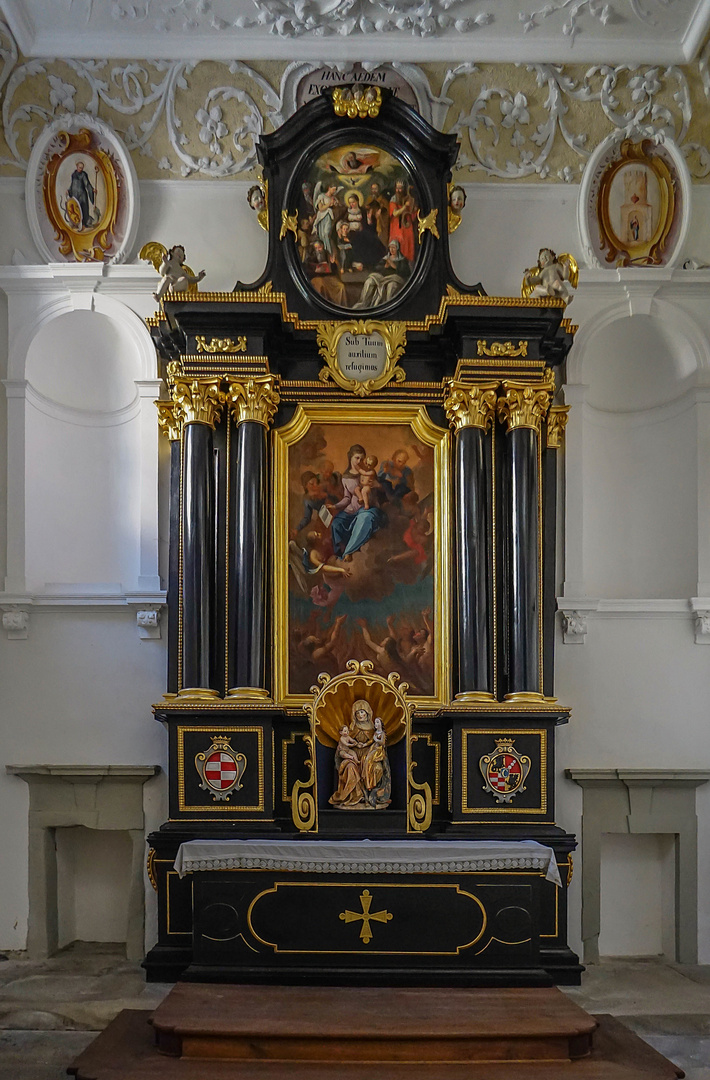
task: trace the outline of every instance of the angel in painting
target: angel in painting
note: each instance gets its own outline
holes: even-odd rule
[[[315,185],[314,198],[315,217],[313,223],[313,232],[322,242],[328,256],[336,255],[335,240],[335,232],[336,214],[341,205],[338,193],[344,189],[332,182],[326,186],[320,181]]]

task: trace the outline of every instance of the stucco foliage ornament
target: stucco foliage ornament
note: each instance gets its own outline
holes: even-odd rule
[[[664,135],[680,146],[696,179],[710,176],[710,147],[706,145],[703,117],[710,94],[710,44],[695,64],[682,67],[529,64],[517,66],[486,64],[392,65],[429,105],[434,126],[460,135],[462,145],[457,168],[478,178],[558,180],[577,183],[588,157],[598,143],[614,131],[628,131],[643,139]],[[277,90],[261,73],[241,62],[199,61],[19,60],[8,28],[0,20],[0,91],[2,99],[4,145],[0,134],[0,170],[24,173],[36,135],[60,114],[84,112],[107,121],[127,144],[140,177],[173,176],[234,177],[254,173],[258,136],[279,126],[294,106],[293,69],[304,78],[308,64],[283,64]],[[275,34],[352,34],[402,27],[421,34],[457,27],[456,18],[466,0],[273,0],[255,0],[258,19],[277,19],[269,25]],[[114,4],[120,18],[150,19],[171,6],[168,29],[178,29],[179,19],[199,17],[196,4],[188,1],[178,4]],[[210,20],[219,20],[228,7],[213,4]],[[562,0],[549,0],[547,7],[567,10]],[[613,0],[610,10],[627,10],[620,0]],[[329,66],[338,72],[353,66],[336,62]],[[660,0],[644,0],[646,12]],[[473,21],[484,26],[484,12]],[[379,66],[363,62],[363,71]],[[442,89],[433,94],[430,80]]]

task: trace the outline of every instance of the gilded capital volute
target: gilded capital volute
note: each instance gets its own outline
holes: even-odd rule
[[[490,427],[495,415],[497,382],[488,382],[476,384],[467,383],[450,378],[445,384],[444,408],[450,424],[457,433],[463,428],[474,427],[487,431]]]
[[[570,406],[554,405],[550,407],[547,418],[547,438],[546,443],[548,448],[556,449],[560,447],[564,440],[564,430],[567,424]]]
[[[280,398],[277,377],[270,375],[247,378],[244,382],[234,381],[229,384],[226,397],[237,425],[249,421],[257,422],[268,428],[277,410]]]
[[[503,381],[502,386],[502,395],[498,400],[497,407],[499,420],[506,423],[508,432],[520,428],[533,429],[539,436],[542,421],[547,413],[554,390],[554,377],[548,368],[546,380],[542,383],[527,383],[515,381]]]
[[[161,431],[171,442],[179,439],[181,431],[181,418],[175,401],[171,400],[169,401],[157,400],[155,403],[158,413],[158,424]]]
[[[176,406],[176,410],[184,424],[199,423],[208,425],[214,429],[221,416],[225,398],[220,386],[223,381],[221,377],[192,378],[176,376],[172,382],[171,395]]]

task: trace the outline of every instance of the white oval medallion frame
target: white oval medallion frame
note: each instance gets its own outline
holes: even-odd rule
[[[39,134],[30,156],[25,185],[26,210],[30,232],[41,257],[48,263],[106,262],[119,263],[126,260],[135,242],[139,224],[140,204],[138,181],[133,161],[123,142],[110,125],[85,112],[59,116]]]
[[[647,268],[674,266],[679,260],[690,222],[692,189],[691,178],[683,153],[674,141],[660,132],[651,134],[641,129],[622,129],[607,136],[591,155],[583,173],[577,207],[577,223],[586,266],[613,269],[623,265]],[[629,223],[637,234],[636,239],[619,237],[623,227],[620,222],[617,230],[610,228],[609,195],[610,179],[635,162],[642,169],[649,169],[647,157],[640,149],[642,142],[646,145],[650,157],[662,166],[662,184],[670,194],[675,209],[664,217],[667,207],[660,206],[657,223],[650,227],[653,235],[645,246],[639,240],[640,215],[632,215]],[[633,148],[632,157],[628,156],[628,142]],[[605,253],[611,253],[612,259],[605,259]]]

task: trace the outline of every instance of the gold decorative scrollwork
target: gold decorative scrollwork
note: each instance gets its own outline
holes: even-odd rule
[[[438,212],[438,208],[434,208],[425,217],[417,216],[418,237],[418,241],[421,245],[423,235],[427,230],[433,235],[436,240],[440,238],[436,222]]]
[[[320,370],[319,379],[326,383],[331,379],[342,388],[362,397],[370,394],[391,382],[402,383],[406,377],[404,369],[398,366],[398,361],[406,349],[406,325],[401,322],[390,322],[369,319],[341,322],[319,322],[317,326],[317,339],[319,350],[327,366]],[[368,336],[379,335],[384,342],[386,357],[382,370],[363,380],[351,378],[342,370],[339,360],[339,345],[344,335],[357,336]]]
[[[307,781],[296,780],[292,788],[290,797],[293,823],[300,832],[307,832],[313,830],[315,825],[317,831],[315,769],[315,747],[313,734],[306,734],[302,736],[309,752],[307,763],[309,774]]]
[[[479,339],[477,343],[477,357],[527,357],[528,353],[528,341],[519,341],[517,347],[510,341],[504,343],[495,341],[488,345],[488,341]]]
[[[489,428],[495,415],[498,383],[492,382],[477,384],[469,384],[453,379],[447,379],[445,385],[444,410],[452,428],[457,432],[466,427],[477,427],[486,432]]]
[[[410,789],[413,789],[408,801],[408,832],[424,832],[431,826],[432,812],[432,796],[430,786],[428,782],[419,783],[413,779],[413,771],[416,766],[416,762],[410,759],[408,770],[408,782]]]
[[[351,87],[344,86],[334,88],[332,98],[333,108],[336,116],[354,118],[358,117],[362,119],[367,117],[376,118],[379,114],[382,102],[381,88],[370,86],[364,88],[360,86]]]
[[[298,242],[298,216],[297,212],[290,215],[285,208],[282,212],[282,217],[279,235],[279,240],[283,240],[286,235],[289,231],[293,233],[294,239]]]
[[[148,877],[152,887],[157,894],[158,887],[154,864],[156,853],[155,849],[151,847],[148,852],[146,867]]]
[[[157,400],[155,403],[158,413],[158,422],[159,428],[162,432],[171,442],[179,439],[181,431],[181,418],[177,409],[177,403],[174,401],[167,401]]]
[[[263,424],[267,429],[277,410],[280,398],[277,377],[270,375],[248,378],[243,382],[233,382],[229,385],[226,398],[231,408],[234,419],[237,424],[249,421],[254,421]]]
[[[226,394],[220,389],[222,377],[197,378],[191,379],[177,376],[172,383],[171,394],[177,412],[184,424],[197,423],[207,424],[214,429],[221,416]]]
[[[547,420],[547,437],[546,441],[548,449],[556,449],[560,448],[564,440],[564,433],[567,423],[570,406],[551,406],[548,413]]]
[[[529,428],[540,434],[541,424],[547,412],[554,389],[554,376],[548,368],[546,380],[542,383],[528,384],[511,380],[502,382],[503,396],[498,399],[497,407],[499,419],[507,424],[508,432],[520,428]]]
[[[568,853],[568,864],[566,884],[567,888],[569,888],[573,877],[574,870],[572,853]]]
[[[197,352],[217,353],[229,353],[246,352],[247,346],[247,340],[246,336],[239,336],[235,342],[231,337],[219,338],[214,337],[208,342],[205,336],[201,335],[196,335],[196,348]]]

